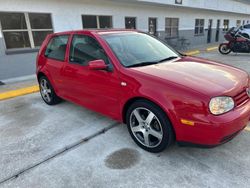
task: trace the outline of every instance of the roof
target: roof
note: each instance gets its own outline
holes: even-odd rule
[[[94,33],[102,35],[107,34],[121,33],[130,32],[138,32],[138,30],[128,29],[85,29],[81,30],[76,30],[61,32],[57,32],[53,34],[58,35],[65,35],[77,33],[92,33],[92,34]]]

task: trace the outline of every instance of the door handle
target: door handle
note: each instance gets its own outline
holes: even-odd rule
[[[71,73],[76,72],[73,70],[76,70],[70,67],[66,67],[64,70],[65,73]]]

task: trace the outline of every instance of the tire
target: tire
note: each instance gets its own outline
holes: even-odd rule
[[[43,76],[39,79],[39,83],[40,93],[42,98],[45,103],[49,105],[55,105],[61,102],[62,101],[60,97],[57,96],[51,84],[47,78],[48,77]]]
[[[229,54],[232,50],[229,48],[228,48],[227,44],[220,44],[219,48],[219,52],[224,55],[225,55]]]
[[[155,153],[161,152],[172,144],[174,140],[174,132],[170,121],[162,109],[153,103],[145,100],[138,100],[131,105],[127,111],[126,115],[126,119],[128,130],[135,143],[143,149],[150,152]]]

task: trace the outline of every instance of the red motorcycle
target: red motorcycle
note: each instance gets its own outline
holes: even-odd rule
[[[231,53],[229,52],[242,53],[250,53],[250,39],[245,37],[244,35],[241,35],[240,31],[240,27],[238,28],[231,28],[224,36],[227,41],[229,41],[230,42],[220,44],[219,48],[219,52],[224,55]]]

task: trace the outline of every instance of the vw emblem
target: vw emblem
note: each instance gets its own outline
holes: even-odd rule
[[[247,88],[246,91],[249,97],[250,97],[250,88]]]

